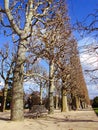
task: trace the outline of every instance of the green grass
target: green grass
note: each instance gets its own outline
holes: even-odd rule
[[[98,116],[98,108],[93,108],[97,116]]]

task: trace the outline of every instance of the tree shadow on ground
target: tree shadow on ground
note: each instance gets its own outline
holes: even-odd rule
[[[9,121],[11,121],[11,119],[2,117],[0,117],[0,120]]]
[[[10,112],[9,111],[7,112],[0,112],[0,120],[8,121],[12,120],[10,118]]]
[[[46,119],[51,121],[52,120],[58,122],[98,122],[98,121],[91,119],[93,120],[89,119],[91,120],[87,119],[89,120],[85,119],[71,119],[67,117],[64,118],[66,119],[62,118],[50,117],[49,117]]]
[[[42,126],[47,127],[48,127],[50,123],[50,127],[52,125],[57,125],[59,127],[61,123],[63,127],[63,124],[67,124],[66,123],[73,125],[70,123],[75,123],[79,125],[80,127],[84,127],[88,129],[89,129],[89,125],[85,126],[87,125],[81,126],[81,124],[88,123],[98,123],[98,121],[91,119],[71,119],[71,117],[67,118],[66,117],[66,116],[62,118],[63,117],[52,117],[47,115],[47,117],[34,119],[35,122]]]
[[[93,119],[79,119],[75,118],[77,119],[71,119],[73,118],[69,115],[64,116],[63,118],[59,117],[48,116],[48,115],[44,117],[43,118],[39,117],[37,119],[41,120],[39,119],[50,121],[48,122],[53,121],[54,123],[57,122],[55,123],[64,122],[98,122],[98,121],[97,121]],[[28,114],[26,111],[25,116],[25,118],[31,118],[32,119],[33,118],[34,120],[33,115],[34,114],[29,115],[29,111]],[[36,116],[35,115],[35,117],[36,117]],[[89,117],[88,116],[88,118],[89,118]]]

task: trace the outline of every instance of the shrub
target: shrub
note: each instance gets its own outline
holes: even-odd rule
[[[95,108],[97,108],[98,106],[98,96],[94,98],[93,101],[92,107]]]

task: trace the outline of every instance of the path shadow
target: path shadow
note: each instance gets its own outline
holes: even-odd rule
[[[11,121],[11,119],[2,117],[0,117],[0,120],[9,121]]]
[[[8,121],[12,120],[10,118],[10,112],[9,111],[7,112],[0,112],[0,120]]]
[[[50,117],[49,116],[47,120],[52,120],[58,122],[98,122],[98,121],[94,120],[90,120],[88,119],[89,120],[85,119],[84,120],[82,119],[74,119],[66,118],[65,116],[65,119],[63,118]]]

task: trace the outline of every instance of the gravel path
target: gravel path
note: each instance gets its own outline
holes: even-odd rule
[[[55,114],[51,115],[47,115],[46,117],[34,119],[30,118],[30,119],[28,118],[24,118],[26,119],[22,122],[14,122],[9,120],[10,113],[9,112],[1,113],[0,111],[0,130],[98,130],[98,118],[94,112],[93,110],[84,110],[82,111],[73,111],[61,113],[60,111],[55,111]]]

